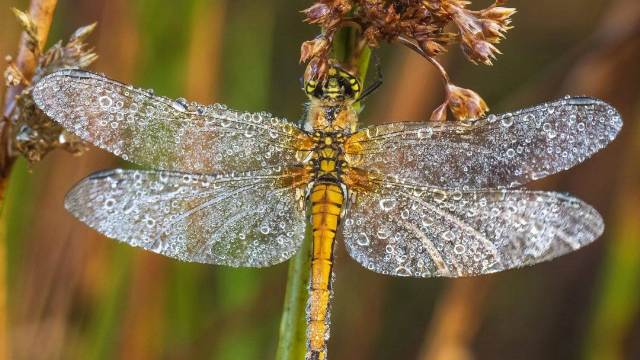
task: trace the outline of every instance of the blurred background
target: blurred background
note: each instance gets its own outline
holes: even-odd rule
[[[585,94],[606,99],[621,111],[625,124],[617,141],[583,164],[531,186],[569,192],[592,204],[606,219],[605,235],[594,244],[576,253],[534,267],[466,280],[389,278],[360,268],[338,245],[330,359],[640,359],[640,3],[636,0],[512,0],[508,4],[519,9],[506,41],[499,47],[503,53],[493,67],[471,65],[455,47],[442,59],[455,84],[477,90],[497,113],[569,94]],[[14,170],[2,219],[6,238],[7,295],[8,345],[14,359],[269,359],[274,357],[286,280],[287,264],[263,269],[238,269],[181,263],[106,239],[71,217],[63,208],[63,195],[74,183],[95,170],[125,165],[112,156],[94,148],[81,158],[57,151],[31,168],[21,159]],[[98,29],[90,39],[100,57],[93,69],[170,97],[184,97],[204,103],[222,102],[240,110],[266,110],[293,120],[301,118],[304,95],[298,85],[304,68],[298,64],[300,42],[315,36],[317,27],[303,24],[300,11],[311,4],[311,0],[188,0],[177,2],[154,0],[59,0],[49,42],[67,38],[77,27],[97,21]],[[366,123],[426,119],[443,97],[438,76],[429,64],[399,45],[384,45],[380,51],[386,83],[369,99],[360,119]],[[0,54],[15,54],[20,30],[9,7],[28,8],[28,1],[0,0]],[[474,1],[476,8],[488,6],[491,1]]]

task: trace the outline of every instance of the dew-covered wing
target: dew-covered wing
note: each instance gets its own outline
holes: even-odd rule
[[[231,177],[187,174],[175,172],[124,170],[118,170],[95,173],[77,184],[66,197],[65,206],[78,219],[107,236],[154,252],[185,261],[247,267],[262,267],[285,261],[297,251],[303,239],[305,227],[305,213],[297,207],[295,189],[284,185],[292,180],[289,175],[265,170]]]
[[[149,91],[135,88],[93,73],[77,70],[62,70],[47,76],[34,87],[33,96],[37,104],[46,114],[83,139],[132,162],[158,169],[199,173],[220,173],[249,171],[268,166],[296,164],[296,153],[307,137],[303,132],[284,119],[280,119],[266,113],[242,113],[227,108],[223,105],[204,106],[154,95]]]
[[[582,201],[560,193],[512,190],[449,191],[433,188],[409,188],[393,185],[386,185],[374,192],[358,194],[356,201],[348,211],[342,227],[347,250],[354,259],[370,270],[389,275],[421,277],[455,277],[485,274],[533,264],[554,258],[582,247],[598,238],[603,231],[603,223],[599,213]]]
[[[346,144],[347,160],[353,166],[390,175],[414,184],[435,186],[445,188],[464,188],[471,189],[505,187],[513,187],[569,168],[583,161],[604,147],[615,138],[623,123],[617,111],[605,102],[593,98],[575,97],[563,99],[510,113],[489,116],[471,123],[396,123],[366,128],[354,134]]]

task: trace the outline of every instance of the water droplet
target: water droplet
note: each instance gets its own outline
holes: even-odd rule
[[[370,245],[370,241],[366,233],[362,232],[363,233],[360,233],[358,238],[356,241],[357,244],[361,246],[368,246]]]
[[[385,239],[389,237],[391,233],[390,229],[386,227],[383,226],[379,228],[377,232],[377,236],[381,239]]]
[[[439,189],[434,189],[436,190],[432,190],[433,200],[440,203],[443,202],[447,199],[448,194],[444,191]]]
[[[422,128],[418,130],[417,134],[418,138],[430,138],[433,134],[433,129],[431,128]]]
[[[264,224],[260,226],[260,232],[265,235],[269,234],[270,230],[271,230],[269,226],[265,224]]]
[[[101,96],[98,101],[101,107],[106,108],[110,107],[113,103],[113,101],[110,97],[106,96]]]
[[[455,235],[452,231],[448,230],[441,234],[442,238],[447,241],[451,241],[455,239]]]
[[[104,203],[105,210],[106,209],[111,209],[115,206],[116,202],[115,199],[111,198],[107,198]]]
[[[531,177],[533,181],[534,180],[540,179],[545,177],[549,174],[546,172],[533,172]]]
[[[400,276],[411,276],[412,274],[412,273],[407,267],[401,266],[394,270],[395,275]]]
[[[145,223],[147,227],[152,228],[155,224],[155,220],[153,218],[146,216],[145,219]]]
[[[179,111],[185,112],[188,111],[188,104],[186,99],[182,98],[179,98],[172,102],[172,107]]]
[[[395,207],[397,203],[397,200],[394,198],[388,198],[384,199],[381,199],[379,202],[380,208],[384,211],[389,211]]]
[[[425,216],[424,216],[421,221],[423,226],[429,226],[433,225],[434,221],[431,217]]]

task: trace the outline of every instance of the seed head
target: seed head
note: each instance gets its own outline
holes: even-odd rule
[[[448,46],[458,43],[467,59],[476,64],[491,65],[500,52],[495,45],[499,43],[511,27],[511,18],[516,9],[503,7],[505,0],[497,0],[487,8],[475,11],[467,8],[472,1],[460,0],[318,0],[310,7],[303,11],[306,22],[319,25],[322,33],[318,38],[302,43],[300,60],[309,64],[304,77],[324,78],[331,61],[331,51],[336,32],[343,27],[348,26],[358,29],[358,41],[364,46],[375,48],[382,42],[398,42],[412,49],[437,66],[445,81],[447,93],[452,94],[432,115],[432,119],[445,119],[447,105],[456,118],[469,118],[486,111],[486,105],[476,92],[451,85],[447,74],[434,58],[446,51]]]
[[[12,151],[22,155],[31,163],[37,162],[53,149],[60,148],[77,155],[86,151],[88,145],[74,135],[68,132],[57,123],[50,119],[38,108],[33,100],[31,92],[35,84],[46,75],[62,68],[85,68],[96,60],[97,56],[85,42],[86,37],[90,35],[95,28],[96,24],[81,27],[74,32],[66,43],[58,42],[46,51],[41,52],[37,43],[37,29],[29,16],[25,13],[15,10],[16,16],[24,29],[27,36],[28,47],[38,61],[33,77],[27,78],[21,73],[11,58],[7,59],[8,65],[4,73],[5,83],[9,86],[25,85],[25,89],[15,99],[15,104],[9,115],[12,139]]]
[[[449,84],[447,87],[447,101],[449,108],[456,119],[461,120],[472,120],[480,118],[488,111],[488,107],[484,100],[475,92],[469,89],[464,88]]]

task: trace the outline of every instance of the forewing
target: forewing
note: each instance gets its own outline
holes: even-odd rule
[[[77,184],[66,197],[65,206],[75,216],[86,224],[107,236],[154,252],[185,261],[248,267],[263,267],[281,262],[292,256],[299,247],[304,236],[305,222],[304,211],[297,207],[295,189],[284,184],[293,182],[290,175],[264,170],[258,172],[230,177],[186,174],[177,172],[118,170],[95,173]]]
[[[432,188],[408,188],[388,184],[374,192],[358,194],[357,200],[348,211],[344,223],[343,232],[347,250],[354,259],[370,270],[389,275],[423,277],[455,277],[485,274],[528,265],[551,259],[575,250],[595,240],[603,231],[603,222],[597,211],[578,199],[552,192],[495,190],[479,191],[448,191]]]
[[[268,166],[284,165],[297,163],[296,152],[305,146],[306,134],[284,119],[276,118],[266,113],[241,113],[227,108],[220,104],[205,106],[153,95],[151,92],[129,86],[96,74],[79,70],[62,70],[47,76],[34,87],[33,96],[37,104],[50,117],[85,140],[128,160],[151,168],[198,173],[220,173],[249,171]]]
[[[604,147],[615,138],[622,125],[621,118],[614,108],[600,100],[582,97],[567,98],[511,113],[490,116],[471,123],[396,123],[366,128],[354,134],[346,145],[346,159],[353,166],[393,176],[409,183],[421,185],[425,184],[450,189],[456,188],[477,189],[482,188],[513,187],[569,168],[583,161]]]

